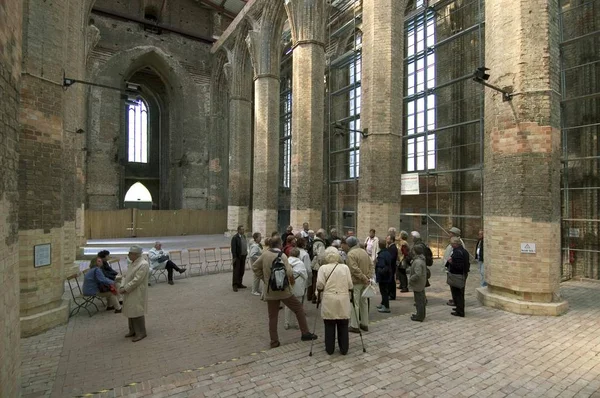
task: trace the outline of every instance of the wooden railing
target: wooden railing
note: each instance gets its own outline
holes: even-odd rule
[[[227,214],[225,210],[150,210],[125,209],[110,211],[85,211],[85,227],[87,239],[98,239],[140,237],[171,236],[213,234],[221,234],[226,231],[227,223]]]

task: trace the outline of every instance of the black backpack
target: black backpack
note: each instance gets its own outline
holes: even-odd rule
[[[271,267],[271,272],[269,280],[269,289],[272,291],[286,291],[289,285],[289,281],[287,275],[285,264],[282,259],[282,252],[279,252],[277,256],[273,261]]]

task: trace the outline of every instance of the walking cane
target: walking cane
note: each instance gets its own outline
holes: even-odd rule
[[[313,328],[313,334],[315,333],[316,329],[316,324],[318,316],[318,310],[320,302],[319,298],[317,298],[317,307],[316,305],[317,313],[315,314],[315,318]],[[309,357],[312,357],[313,353],[313,347],[314,343],[315,339],[311,340],[311,345],[309,355]]]
[[[358,328],[361,341],[363,352],[364,353],[366,353],[366,351],[363,340],[362,332],[359,324],[359,328]],[[354,302],[352,302],[352,306],[354,311],[355,317],[358,321],[359,319],[357,315],[356,308],[354,304]]]

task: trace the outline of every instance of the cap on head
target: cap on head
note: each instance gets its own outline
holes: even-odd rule
[[[412,230],[411,235],[414,239],[419,239],[421,237],[419,232],[417,231],[413,231]]]
[[[455,234],[456,236],[460,236],[461,235],[461,231],[460,229],[456,227],[453,227],[449,229],[449,232]]]
[[[346,239],[346,242],[349,247],[353,247],[357,245],[358,244],[358,240],[355,236],[351,236]]]
[[[131,246],[129,250],[129,253],[142,254],[143,252],[143,251],[142,247],[135,245],[133,246]]]

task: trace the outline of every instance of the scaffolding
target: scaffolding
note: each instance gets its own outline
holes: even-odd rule
[[[600,192],[600,50],[600,0],[562,0],[560,12],[561,98],[562,164],[561,192],[562,196],[562,223],[561,234],[563,280],[573,276],[600,279],[600,204],[599,200]]]
[[[406,193],[401,199],[400,227],[406,231],[417,230],[439,256],[449,241],[447,231],[452,225],[460,228],[468,249],[474,248],[478,232],[483,227],[483,184],[484,94],[483,87],[472,82],[472,73],[476,68],[484,65],[484,0],[467,0],[437,1],[417,0],[410,5],[406,12],[405,25],[405,54],[404,73],[405,87],[402,174],[418,175],[419,192]]]
[[[326,119],[326,139],[325,146],[328,150],[325,158],[327,174],[327,213],[326,217],[328,229],[335,228],[344,235],[350,230],[356,230],[358,198],[358,188],[360,157],[360,123],[361,79],[362,67],[361,63],[362,35],[361,30],[362,0],[336,0],[331,3],[328,21],[328,39],[326,59],[326,102],[327,106]]]

